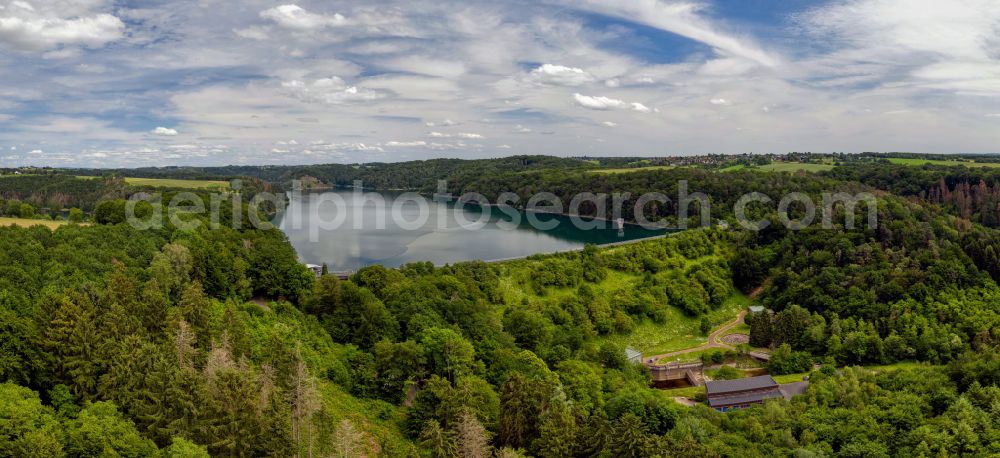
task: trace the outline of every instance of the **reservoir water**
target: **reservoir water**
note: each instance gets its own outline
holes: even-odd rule
[[[514,216],[501,212],[499,208],[484,208],[441,203],[428,199],[424,208],[397,193],[376,193],[384,199],[383,206],[352,191],[328,191],[325,197],[319,193],[306,193],[291,195],[288,207],[276,223],[286,233],[302,262],[314,264],[326,263],[331,271],[351,271],[375,264],[397,267],[410,262],[429,261],[438,265],[474,260],[494,260],[567,250],[582,247],[586,244],[607,244],[661,235],[665,232],[626,224],[621,231],[609,222],[603,229],[580,229],[567,216],[532,213],[530,216],[548,226],[556,223],[554,228],[537,228],[529,220],[529,214],[505,208]]]

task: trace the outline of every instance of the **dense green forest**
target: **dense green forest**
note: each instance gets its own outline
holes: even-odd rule
[[[593,164],[577,159],[567,159],[548,156],[515,156],[505,158],[476,160],[442,159],[396,163],[334,164],[290,166],[250,166],[146,168],[111,170],[99,169],[76,169],[60,171],[71,174],[101,176],[110,174],[134,177],[216,180],[238,177],[256,178],[271,183],[286,186],[293,180],[310,177],[332,186],[352,186],[355,180],[361,180],[366,188],[389,190],[434,190],[438,179],[460,178],[495,174],[507,171],[521,171],[541,169],[579,169],[593,166]]]
[[[928,165],[917,167],[909,167],[883,162],[871,164],[858,163],[836,168],[828,173],[834,178],[859,182],[903,196],[914,196],[932,204],[939,204],[953,214],[989,227],[1000,227],[1000,168]]]
[[[126,187],[120,182],[98,180],[82,179],[67,175],[9,175],[0,177],[0,200],[8,202],[28,203],[36,208],[50,208],[58,210],[68,208],[79,208],[89,211],[102,199],[111,199],[125,197]]]
[[[599,176],[556,160],[552,168],[451,176],[451,192],[552,192],[561,196],[580,191],[676,194],[677,180],[688,180],[691,191],[711,195],[714,218],[728,219],[737,196],[752,190],[769,194],[877,191],[879,226],[789,231],[777,223],[758,233],[731,228],[694,229],[660,239],[494,264],[473,262],[441,267],[419,262],[396,269],[369,266],[346,280],[310,274],[280,231],[216,228],[137,230],[119,222],[120,200],[105,200],[99,225],[0,229],[0,399],[0,456],[431,456],[435,457],[720,456],[990,456],[1000,453],[1000,259],[1000,234],[947,203],[840,170],[819,175],[674,169]],[[619,340],[646,326],[665,328],[680,323],[722,324],[717,318],[741,291],[775,312],[748,317],[752,346],[774,348],[771,373],[813,372],[805,395],[727,414],[675,402],[667,392],[651,388],[648,369],[628,363]],[[927,184],[949,179],[949,168],[916,168]],[[774,208],[755,208],[755,217],[777,220]],[[855,208],[859,222],[868,209]]]

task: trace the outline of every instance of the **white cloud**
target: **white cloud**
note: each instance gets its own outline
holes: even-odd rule
[[[118,17],[108,14],[97,14],[97,15],[68,19],[53,17],[38,17],[0,16],[0,41],[20,50],[29,51],[41,51],[54,48],[60,45],[74,46],[79,45],[90,47],[99,47],[122,37],[125,26]]]
[[[908,0],[846,0],[812,10],[800,17],[804,30],[833,49],[820,63],[823,67],[816,70],[843,69],[853,72],[842,76],[858,78],[865,76],[859,83],[878,81],[883,84],[891,82],[923,89],[982,95],[1000,95],[1000,55],[995,54],[1000,41],[1000,3],[993,0],[968,0],[944,2],[929,2],[916,9]]]
[[[563,86],[579,86],[595,81],[594,76],[579,68],[550,64],[543,64],[530,72],[529,76],[529,80],[542,84],[558,85]]]
[[[233,29],[233,32],[238,36],[249,39],[261,41],[270,39],[268,27],[252,26],[241,29]]]
[[[387,91],[347,85],[343,79],[335,76],[333,77],[316,79],[310,82],[294,80],[284,82],[280,85],[292,96],[301,100],[309,102],[317,102],[334,105],[340,104],[378,100],[388,96]]]
[[[388,141],[385,145],[389,147],[422,147],[428,144],[424,141]]]
[[[439,59],[425,56],[403,56],[381,61],[381,65],[394,70],[398,71],[445,78],[456,78],[464,75],[467,71],[466,65],[459,61]]]
[[[174,129],[170,128],[162,127],[157,127],[150,132],[154,135],[161,136],[178,136],[178,131]]]
[[[307,30],[328,27],[342,26],[347,24],[347,19],[342,15],[338,13],[331,15],[327,15],[312,13],[294,4],[286,4],[265,10],[260,12],[259,16],[264,19],[268,19],[285,28],[300,30]]]
[[[451,138],[474,139],[481,139],[486,138],[482,135],[477,133],[462,133],[450,134],[438,132],[437,131],[428,133],[428,136],[434,138]]]
[[[620,108],[626,106],[626,102],[624,101],[603,96],[586,96],[576,92],[573,96],[574,99],[579,105],[589,109],[602,110],[606,110],[616,108]]]
[[[460,125],[460,123],[450,119],[446,119],[440,122],[427,122],[424,124],[428,127],[433,127],[437,126],[448,127]]]
[[[623,154],[812,150],[990,151],[1000,142],[996,103],[1000,88],[1000,27],[995,0],[957,0],[912,6],[913,0],[836,0],[808,3],[817,7],[762,27],[729,17],[730,5],[710,0],[555,0],[522,3],[488,2],[313,2],[290,5],[297,0],[237,4],[202,0],[175,2],[126,2],[111,0],[0,0],[0,17],[42,24],[113,14],[126,24],[114,45],[93,52],[74,35],[66,42],[45,38],[38,54],[20,53],[7,34],[0,37],[0,145],[18,145],[19,161],[45,165],[139,165],[284,163],[292,159],[271,149],[291,150],[300,162],[361,162],[384,150],[389,161],[443,156],[488,157],[506,153],[500,145],[512,145],[521,153]],[[679,46],[649,62],[651,47],[669,46],[639,29],[638,24],[670,31],[711,46]],[[183,128],[176,138],[121,128],[123,119],[152,119],[160,125]],[[166,139],[190,138],[189,149],[169,149]],[[156,137],[164,153],[139,152]],[[595,14],[625,19],[608,23],[593,20]],[[106,161],[84,155],[106,151]],[[43,156],[25,154],[35,148],[47,151]]]
[[[720,54],[746,59],[764,66],[775,66],[782,60],[762,49],[750,39],[722,32],[708,20],[698,14],[706,5],[685,0],[665,2],[658,0],[636,0],[625,2],[617,0],[563,0],[570,7],[582,8],[659,28],[711,46]]]
[[[654,110],[639,102],[626,102],[622,100],[601,96],[589,96],[575,93],[573,97],[577,104],[585,108],[596,110],[605,110],[626,108],[636,112],[645,113],[650,113],[659,110]]]

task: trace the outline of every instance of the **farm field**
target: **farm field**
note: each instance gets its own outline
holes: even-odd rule
[[[792,172],[803,171],[812,173],[830,170],[835,166],[833,164],[821,163],[778,162],[774,162],[762,166],[752,167],[752,170],[772,172]],[[743,170],[749,168],[741,164],[724,168],[719,171],[724,172],[730,172]]]
[[[144,186],[174,188],[203,189],[211,189],[228,190],[230,185],[225,181],[199,180],[169,179],[141,178],[126,177],[124,180],[126,184],[137,186]],[[91,176],[79,176],[79,178],[99,178]]]
[[[64,220],[59,220],[55,221],[51,220],[33,219],[29,219],[6,217],[0,217],[0,226],[5,226],[3,227],[14,225],[21,227],[29,227],[39,225],[44,226],[50,229],[55,229],[61,226],[70,223]],[[78,223],[81,225],[88,225],[88,223]]]
[[[176,188],[209,189],[216,189],[225,190],[229,189],[229,183],[225,181],[191,180],[171,179],[131,178],[125,178],[125,182],[130,185],[139,186],[167,187]]]
[[[628,168],[614,168],[602,169],[588,170],[589,173],[604,174],[614,174],[629,173],[656,170],[668,170],[676,168],[675,166],[663,165],[665,166],[648,166]]]
[[[1000,163],[995,163],[975,162],[968,160],[940,160],[913,158],[888,158],[889,162],[900,165],[915,166],[929,165],[952,166],[980,167],[993,168],[1000,168]]]

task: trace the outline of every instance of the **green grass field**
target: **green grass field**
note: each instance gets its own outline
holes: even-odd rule
[[[770,172],[794,172],[803,171],[811,173],[830,170],[835,166],[833,164],[821,163],[776,162],[765,165],[754,167],[750,167],[740,164],[720,169],[721,172],[730,172],[748,169]]]
[[[665,322],[660,324],[648,319],[636,323],[631,333],[624,335],[616,334],[598,337],[598,343],[608,342],[621,347],[632,347],[648,355],[660,354],[699,346],[707,342],[707,337],[700,333],[700,317],[692,317],[675,307],[669,307]],[[535,261],[528,259],[497,264],[504,269],[500,276],[500,293],[503,303],[508,305],[549,301],[557,302],[578,295],[576,287],[547,288],[541,296],[531,285],[531,267]],[[599,283],[591,285],[596,296],[611,297],[618,292],[637,288],[643,281],[642,276],[608,269],[606,278]],[[714,329],[730,322],[752,301],[749,297],[737,292],[716,309],[707,314]],[[684,260],[687,265],[716,259],[720,254],[714,254],[695,260]]]
[[[750,326],[745,323],[742,323],[722,334],[720,337],[733,334],[750,334]]]
[[[632,347],[646,355],[653,355],[682,350],[699,346],[707,342],[707,337],[700,333],[700,318],[688,316],[676,308],[671,308],[667,320],[664,324],[655,323],[650,320],[646,320],[636,326],[632,333],[628,335],[614,335],[601,338],[606,342],[611,342],[617,345]],[[737,292],[717,309],[709,313],[708,317],[714,329],[731,322],[750,302],[749,297]],[[695,352],[678,357],[682,360],[697,360],[702,352]]]
[[[29,227],[39,225],[44,226],[50,229],[55,229],[61,226],[69,223],[64,220],[60,220],[54,221],[52,220],[28,219],[5,217],[0,217],[0,226],[7,226],[14,225],[22,227]],[[82,225],[86,225],[89,223],[79,223]]]
[[[644,167],[624,168],[615,168],[601,169],[589,170],[590,173],[605,174],[615,174],[639,172],[655,170],[669,170],[675,168],[675,166],[642,166]]]
[[[992,163],[976,162],[969,160],[938,160],[914,158],[888,158],[889,162],[900,165],[915,166],[929,165],[952,166],[980,167],[995,168],[1000,168],[1000,163]]]
[[[134,186],[144,186],[174,188],[197,189],[205,189],[228,190],[230,186],[229,182],[225,181],[197,180],[168,179],[140,178],[124,177],[125,183]],[[88,176],[78,176],[78,178],[91,179],[95,179],[100,177]]]
[[[693,399],[700,394],[705,394],[705,388],[701,386],[695,386],[693,387],[689,387],[669,389],[661,390],[665,395],[671,397],[684,397]]]
[[[203,189],[209,189],[228,190],[230,185],[225,181],[191,180],[167,179],[134,178],[125,178],[125,182],[130,185],[137,186],[167,187],[174,188]]]

